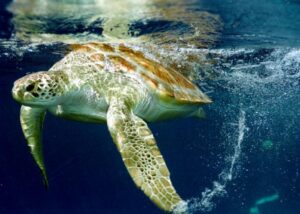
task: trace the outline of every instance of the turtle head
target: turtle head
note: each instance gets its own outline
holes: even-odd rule
[[[15,81],[12,91],[13,98],[20,103],[25,105],[40,106],[48,106],[57,103],[59,98],[63,95],[63,84],[65,81],[63,73],[62,75],[56,73],[56,75],[52,74],[49,72],[36,72],[38,73],[33,73],[25,76]]]

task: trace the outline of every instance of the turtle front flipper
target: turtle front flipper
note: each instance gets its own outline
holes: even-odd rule
[[[21,107],[20,116],[21,126],[28,145],[31,151],[31,153],[43,176],[46,189],[48,186],[48,180],[44,163],[42,151],[42,145],[41,141],[42,137],[42,127],[45,115],[45,110],[40,108],[34,108],[22,105],[24,106]]]
[[[140,118],[135,115],[125,102],[119,101],[116,99],[111,101],[107,114],[107,122],[109,130],[116,145],[120,153],[128,171],[137,186],[142,189],[147,196],[159,207],[165,211],[171,212],[178,209],[178,207],[184,207],[185,203],[176,192],[170,180],[170,174],[163,158],[156,144],[156,142],[152,133],[145,122]]]

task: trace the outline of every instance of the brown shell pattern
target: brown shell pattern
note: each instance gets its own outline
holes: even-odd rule
[[[210,103],[211,101],[198,87],[178,72],[172,68],[166,68],[157,62],[146,57],[142,52],[134,50],[131,48],[122,44],[114,45],[116,44],[100,43],[89,43],[84,45],[76,44],[70,46],[72,51],[84,52],[89,54],[92,61],[97,62],[102,62],[103,65],[105,60],[109,60],[112,65],[116,68],[114,70],[123,72],[134,73],[144,80],[152,90],[154,90],[160,97],[165,98],[174,99],[174,101],[184,103]]]

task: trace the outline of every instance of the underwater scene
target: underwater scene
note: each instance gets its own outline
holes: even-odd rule
[[[0,0],[0,214],[160,214],[166,213],[185,214],[300,214],[300,0],[60,0]]]

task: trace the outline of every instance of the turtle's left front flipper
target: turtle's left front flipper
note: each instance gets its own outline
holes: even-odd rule
[[[40,108],[34,108],[26,106],[22,106],[21,108],[20,115],[21,126],[28,145],[31,151],[31,153],[43,176],[46,189],[48,186],[48,180],[44,163],[42,151],[42,145],[41,141],[42,137],[42,127],[45,115],[45,110]]]
[[[170,180],[170,174],[163,158],[157,146],[153,135],[145,122],[133,113],[131,108],[124,102],[116,99],[111,101],[107,114],[107,122],[109,130],[126,166],[129,173],[137,186],[143,190],[144,192],[157,206],[166,211],[171,212],[180,207],[184,207],[185,203],[176,192]],[[185,211],[179,213],[186,213]]]

